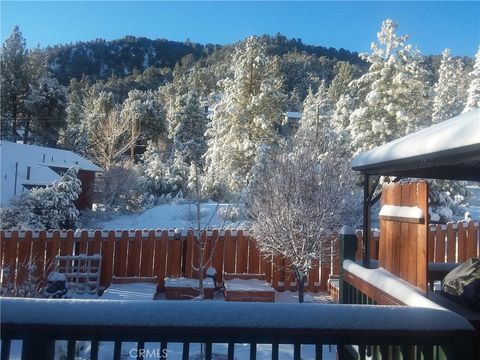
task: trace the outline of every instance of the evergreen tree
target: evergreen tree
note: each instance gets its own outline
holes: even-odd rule
[[[1,215],[2,225],[3,228],[36,229],[73,229],[79,213],[74,203],[78,198],[81,192],[81,183],[77,176],[78,170],[76,167],[72,167],[53,185],[42,188],[35,188],[14,202],[10,207],[2,209]]]
[[[143,92],[138,90],[133,90],[128,93],[128,97],[123,103],[121,115],[124,119],[132,125],[132,135],[134,136],[138,133],[138,142],[147,143],[147,141],[156,141],[164,137],[166,132],[165,116],[163,108],[161,104],[152,91],[147,91]],[[132,144],[130,155],[132,160],[134,160],[136,142]]]
[[[67,92],[67,106],[66,111],[67,115],[66,122],[66,127],[60,134],[59,143],[65,147],[71,149],[76,152],[86,155],[88,144],[88,131],[85,116],[85,99],[91,85],[87,77],[83,76],[80,80],[75,79],[71,79]]]
[[[142,169],[143,177],[142,184],[144,189],[148,194],[153,195],[157,198],[163,196],[173,197],[183,190],[183,179],[187,178],[188,171],[186,169],[182,169],[182,164],[175,164],[175,159],[171,159],[170,163],[163,160],[163,153],[157,148],[153,142],[149,142],[146,150],[142,156]],[[182,175],[178,172],[184,170],[186,173]]]
[[[475,61],[474,68],[470,74],[470,84],[467,93],[468,95],[465,108],[462,112],[467,112],[476,109],[480,108],[480,47],[477,52]]]
[[[206,154],[207,172],[207,179],[214,180],[210,187],[222,187],[220,181],[225,181],[226,187],[232,191],[242,191],[246,184],[246,180],[253,164],[259,145],[263,143],[271,144],[279,141],[279,128],[284,105],[285,96],[282,91],[282,80],[278,70],[278,60],[266,57],[265,46],[258,38],[252,37],[245,42],[244,47],[237,47],[232,62],[234,73],[233,79],[228,78],[222,81],[222,98],[215,108],[213,117],[207,131],[209,147]]]
[[[355,72],[355,66],[347,62],[341,61],[336,64],[334,69],[335,75],[329,87],[328,92],[328,96],[331,103],[335,104],[339,101],[341,96],[346,93],[348,89],[349,83],[353,80]]]
[[[64,128],[66,124],[66,90],[64,86],[58,84],[58,80],[49,73],[41,77],[35,85],[30,85],[30,93],[24,102],[30,118],[26,124],[25,130],[27,134],[30,132],[36,143],[47,146],[56,146],[59,136],[60,130]]]
[[[169,136],[173,142],[173,149],[176,156],[180,156],[187,165],[194,161],[199,166],[202,162],[202,157],[206,150],[205,134],[207,123],[207,117],[204,109],[200,104],[198,95],[195,92],[191,91],[182,96],[177,96],[169,121]]]
[[[306,142],[314,141],[318,143],[322,142],[326,143],[331,134],[330,124],[330,120],[332,113],[332,105],[328,96],[328,91],[323,80],[316,94],[315,94],[310,90],[303,104],[303,111],[299,129],[296,135],[296,142]]]
[[[2,47],[1,56],[1,82],[0,86],[1,106],[1,128],[2,138],[6,138],[17,141],[17,130],[24,115],[23,110],[23,101],[27,95],[29,79],[27,69],[27,53],[25,41],[20,31],[18,26],[15,26],[11,35],[5,41]]]
[[[398,26],[394,21],[387,19],[382,24],[382,28],[378,35],[378,44],[372,43],[372,54],[363,56],[370,64],[369,71],[357,80],[352,82],[352,91],[358,99],[354,100],[359,103],[350,117],[350,130],[354,147],[358,152],[363,151],[387,142],[411,132],[420,127],[428,124],[428,93],[425,79],[426,73],[421,64],[421,57],[418,51],[414,50],[411,45],[406,44],[408,37],[396,35]]]
[[[465,105],[464,103],[466,91],[466,75],[463,69],[463,65],[460,60],[456,60],[452,59],[449,49],[445,49],[442,55],[442,59],[439,71],[439,78],[434,88],[434,94],[432,120],[433,123],[438,123],[455,116],[461,113]]]
[[[354,99],[348,94],[343,94],[338,101],[335,106],[332,116],[331,121],[332,129],[336,134],[338,143],[338,147],[347,153],[351,153],[354,149],[352,149],[351,135],[348,129],[350,122],[350,115],[354,110],[355,106]]]

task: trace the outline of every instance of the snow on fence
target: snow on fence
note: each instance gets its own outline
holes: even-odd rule
[[[472,257],[480,257],[480,238],[479,221],[470,220],[468,221],[450,222],[446,224],[430,224],[428,230],[428,261],[439,263],[461,263]],[[380,234],[380,230],[372,230],[369,238],[370,242],[370,258],[378,261],[378,254]],[[357,230],[357,250],[355,256],[357,260],[362,258],[363,240],[363,230]]]
[[[102,255],[102,263],[100,285],[105,288],[109,286],[113,276],[122,277],[127,276],[158,277],[160,290],[164,289],[164,278],[190,277],[198,278],[199,273],[193,269],[198,266],[199,248],[194,244],[193,231],[171,230],[131,230],[61,231],[57,230],[41,231],[1,231],[1,269],[11,269],[2,279],[2,284],[21,284],[27,276],[24,264],[33,259],[36,266],[36,278],[43,279],[53,270],[55,257],[59,255],[63,256],[84,254],[89,255],[98,254]],[[223,273],[240,273],[265,274],[266,280],[278,291],[298,289],[294,274],[288,268],[288,260],[278,256],[268,256],[259,252],[255,240],[242,230],[212,230],[207,233],[206,259],[211,259],[209,265],[217,269],[217,282],[223,281]],[[306,284],[306,290],[312,292],[325,291],[332,264],[321,264],[317,261],[314,268],[310,271]]]

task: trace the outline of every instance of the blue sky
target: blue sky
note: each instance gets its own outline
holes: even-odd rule
[[[29,47],[50,45],[102,38],[109,40],[131,35],[182,41],[189,39],[194,42],[223,44],[237,41],[253,34],[275,34],[279,32],[290,38],[301,38],[304,43],[345,49],[362,52],[368,52],[382,21],[389,16],[400,24],[400,34],[411,34],[410,43],[416,46],[425,54],[439,54],[445,48],[451,48],[454,55],[474,55],[480,44],[480,2],[434,2],[298,2],[202,2],[140,2],[118,1],[96,2],[73,1],[69,2],[47,1],[1,1],[1,41],[8,37],[14,25],[19,25]]]

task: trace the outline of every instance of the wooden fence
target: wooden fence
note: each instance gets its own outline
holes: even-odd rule
[[[199,249],[195,244],[192,231],[157,230],[87,231],[1,231],[1,268],[11,270],[3,273],[2,285],[21,284],[27,276],[27,271],[24,265],[32,259],[36,265],[35,278],[44,279],[53,270],[55,257],[59,255],[100,254],[102,258],[101,278],[100,283],[101,287],[108,287],[113,276],[140,276],[144,277],[155,276],[159,277],[159,288],[163,291],[165,277],[189,277],[198,278],[198,271],[192,270],[198,265]],[[288,260],[277,256],[269,256],[260,253],[253,238],[241,230],[212,230],[207,233],[206,259],[211,259],[209,265],[217,270],[217,281],[223,281],[223,273],[264,273],[268,282],[278,291],[298,289],[294,274],[289,270]],[[326,291],[328,278],[331,271],[332,264],[320,264],[317,260],[305,284],[308,292]]]
[[[450,222],[445,225],[443,224],[430,225],[428,229],[428,261],[442,263],[448,262],[459,263],[463,262],[472,257],[480,257],[480,238],[479,221],[470,220],[468,221]],[[370,240],[370,259],[378,259],[380,231],[376,229],[371,231]],[[355,255],[357,260],[362,258],[363,234],[363,230],[357,230],[357,251]]]

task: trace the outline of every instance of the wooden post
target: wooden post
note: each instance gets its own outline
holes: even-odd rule
[[[344,288],[343,273],[344,275],[343,266],[343,262],[347,259],[355,261],[356,241],[357,241],[355,231],[349,226],[346,225],[341,228],[339,235],[340,249],[340,265],[339,288],[339,303],[348,303],[344,297]]]

